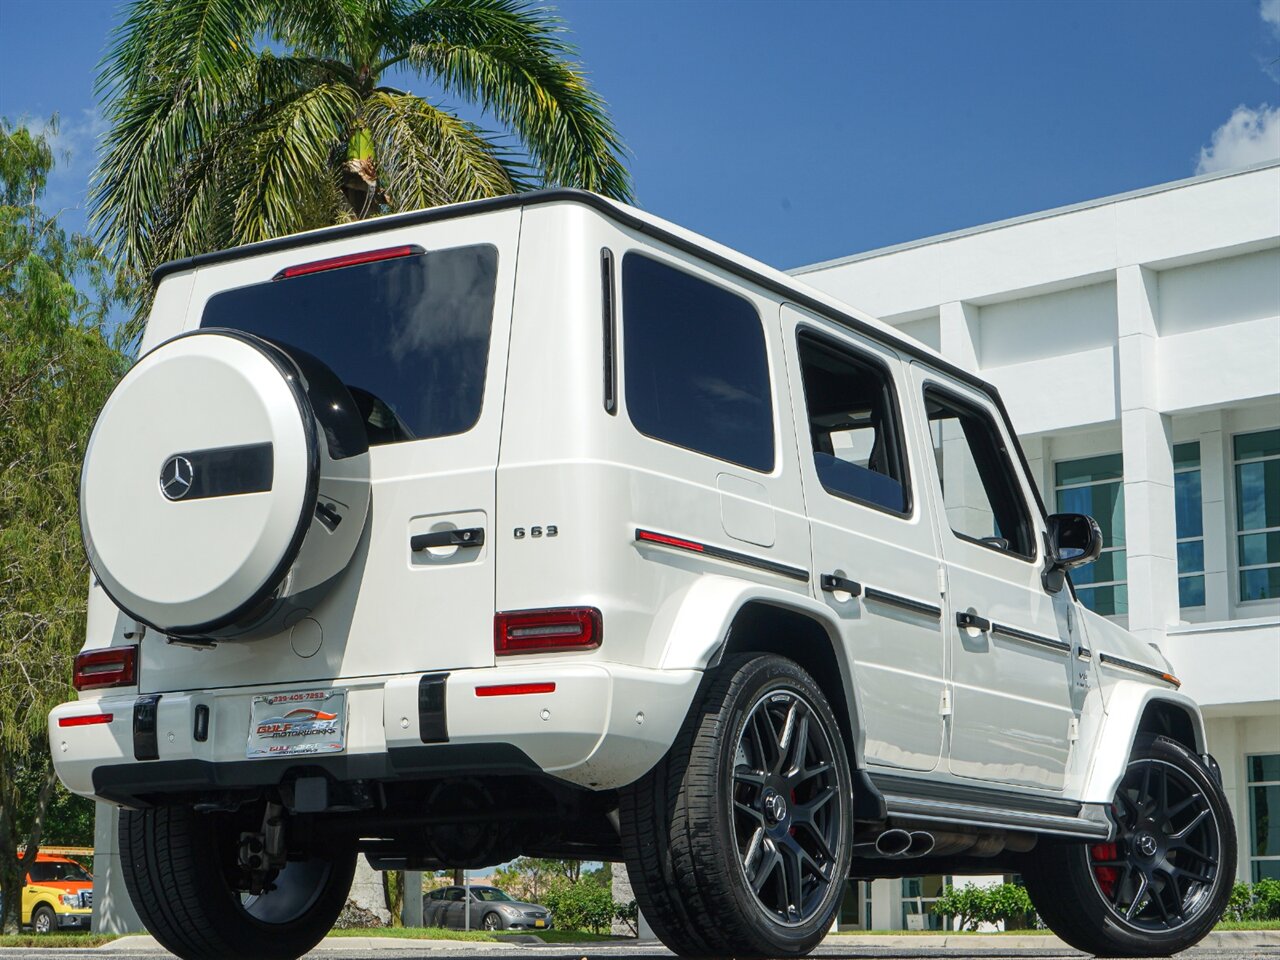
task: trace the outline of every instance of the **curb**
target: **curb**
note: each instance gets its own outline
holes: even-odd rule
[[[512,943],[456,940],[422,939],[387,937],[325,937],[308,953],[338,953],[356,950],[393,951],[454,950],[462,949],[479,952],[520,950],[520,945]],[[96,951],[168,954],[167,950],[150,935],[140,934],[124,936],[96,948]]]
[[[1055,935],[967,934],[948,934],[940,933],[904,936],[889,934],[834,934],[827,937],[822,944],[832,946],[880,947],[896,949],[966,949],[970,950],[1025,949],[1038,949],[1070,952],[1075,950]],[[1270,930],[1211,931],[1197,946],[1219,949],[1237,949],[1280,948],[1280,929]]]

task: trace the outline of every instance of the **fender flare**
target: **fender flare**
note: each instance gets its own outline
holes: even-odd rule
[[[1095,744],[1092,762],[1081,798],[1082,802],[1110,804],[1122,778],[1137,737],[1139,725],[1149,705],[1158,702],[1166,703],[1188,714],[1195,739],[1194,752],[1202,756],[1206,751],[1206,738],[1203,719],[1198,706],[1192,699],[1176,691],[1157,688],[1137,680],[1117,680],[1107,692],[1104,721]]]
[[[714,575],[701,577],[670,600],[654,620],[654,631],[666,637],[659,663],[660,668],[676,670],[689,669],[703,671],[715,667],[730,641],[731,627],[744,608],[752,604],[762,604],[808,618],[823,630],[839,669],[845,709],[851,729],[855,766],[860,767],[864,744],[858,703],[855,694],[853,667],[842,642],[838,620],[826,605],[818,602],[808,595],[772,586]]]

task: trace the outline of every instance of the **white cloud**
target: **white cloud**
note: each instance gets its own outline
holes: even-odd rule
[[[1242,167],[1272,159],[1280,159],[1280,108],[1264,104],[1255,109],[1242,105],[1236,108],[1229,119],[1213,133],[1209,145],[1201,149],[1196,170],[1198,174],[1214,172]],[[1280,0],[1276,0],[1276,5],[1280,8]]]
[[[1278,36],[1280,36],[1280,0],[1260,0],[1259,11],[1261,17],[1264,22],[1268,24],[1272,31]]]

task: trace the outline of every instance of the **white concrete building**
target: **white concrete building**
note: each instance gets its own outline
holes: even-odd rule
[[[1092,513],[1109,541],[1104,556],[1074,577],[1084,601],[1165,650],[1189,694],[1205,707],[1210,749],[1220,761],[1240,840],[1239,880],[1280,877],[1280,162],[1198,177],[863,253],[793,271],[808,283],[872,313],[995,383],[1003,394],[1049,508]],[[942,878],[877,882],[848,917],[878,927],[903,927],[940,889]]]

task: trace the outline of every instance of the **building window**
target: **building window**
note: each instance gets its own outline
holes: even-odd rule
[[[932,912],[933,905],[950,884],[951,878],[943,875],[930,875],[921,877],[903,878],[901,882],[902,906],[901,929],[908,930],[944,930],[944,918]]]
[[[1239,574],[1239,593],[1241,602],[1280,598],[1280,428],[1260,432],[1236,435],[1233,439]]]
[[[1180,608],[1204,607],[1205,602],[1204,551],[1204,536],[1199,442],[1174,444],[1173,451],[1178,583]]]
[[[1127,615],[1127,582],[1122,454],[1116,453],[1055,463],[1055,496],[1057,512],[1088,514],[1097,521],[1103,536],[1104,548],[1097,561],[1072,569],[1071,577],[1080,601],[1091,610],[1104,615]]]
[[[1250,756],[1246,758],[1247,768],[1250,823],[1249,848],[1252,882],[1267,878],[1280,880],[1280,754]]]

